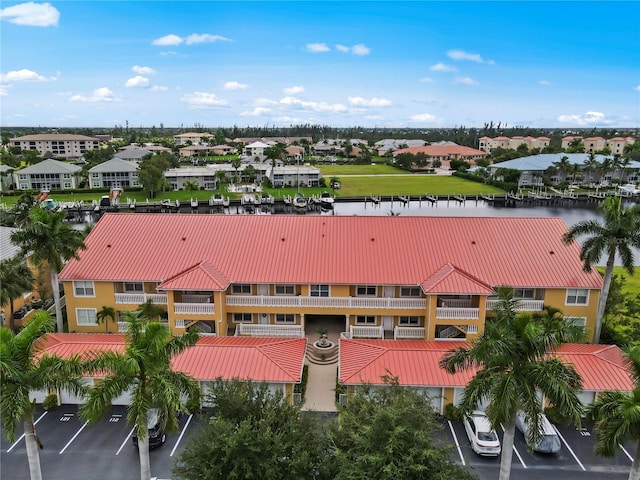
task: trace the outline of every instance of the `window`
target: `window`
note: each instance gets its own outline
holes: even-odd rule
[[[278,295],[293,295],[295,294],[295,290],[294,285],[275,285],[275,294]]]
[[[74,289],[74,293],[76,297],[94,297],[95,295],[94,289],[94,285],[92,281],[73,281]]]
[[[124,285],[124,292],[127,293],[144,293],[144,291],[143,284],[138,282],[125,282]]]
[[[564,319],[568,324],[573,325],[577,327],[582,327],[583,331],[586,329],[586,325],[587,319],[586,317],[574,316],[565,316]]]
[[[236,284],[232,286],[232,293],[235,294],[251,294],[251,285],[247,284]]]
[[[97,325],[97,319],[96,314],[97,312],[95,308],[77,308],[76,311],[77,324],[85,326]]]
[[[376,323],[376,317],[374,316],[356,316],[356,324],[361,325],[375,325]]]
[[[401,287],[400,297],[420,297],[421,295],[420,287]]]
[[[310,296],[315,297],[329,297],[329,285],[311,285],[310,288]]]
[[[400,316],[399,319],[399,325],[412,326],[420,326],[421,324],[421,317],[415,316]]]
[[[356,295],[359,296],[377,296],[377,286],[361,285],[356,287]]]
[[[295,315],[293,314],[276,314],[276,323],[295,323]]]
[[[588,301],[588,289],[567,289],[567,293],[566,302],[567,305],[587,305]]]
[[[234,313],[233,316],[233,322],[236,323],[252,323],[252,314],[248,313]]]
[[[513,292],[513,298],[518,299],[535,299],[535,289],[527,288],[516,288]]]

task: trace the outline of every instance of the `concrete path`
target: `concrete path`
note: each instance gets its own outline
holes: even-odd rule
[[[306,410],[326,412],[336,412],[337,410],[335,403],[335,389],[338,364],[324,365],[318,365],[307,362],[308,368],[308,381],[306,389],[305,402],[301,410]]]

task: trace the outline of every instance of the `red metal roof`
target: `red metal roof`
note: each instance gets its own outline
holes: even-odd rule
[[[433,275],[422,283],[422,288],[426,293],[439,294],[470,294],[489,295],[494,293],[493,289],[488,285],[473,278],[450,264],[446,264]]]
[[[183,289],[196,290],[225,290],[229,285],[229,280],[206,261],[205,261],[164,281],[158,288],[160,290],[179,290]]]
[[[116,213],[104,215],[85,240],[87,249],[79,252],[79,260],[71,259],[59,275],[62,280],[125,281],[165,281],[203,262],[231,283],[266,283],[398,285],[420,285],[449,262],[485,285],[523,287],[568,287],[601,288],[602,279],[596,271],[584,272],[579,258],[580,248],[577,242],[567,246],[561,240],[568,227],[561,218],[528,218],[389,216],[199,215],[179,214],[169,215]],[[206,289],[215,289],[222,282],[215,280]]]
[[[340,362],[339,381],[345,385],[372,384],[383,384],[382,376],[397,376],[400,384],[408,386],[464,387],[476,372],[472,369],[451,375],[439,367],[439,362],[446,351],[461,346],[469,346],[468,342],[455,342],[387,340],[355,340],[341,339],[340,344]],[[582,378],[584,391],[605,391],[609,390],[630,391],[634,389],[634,385],[619,347],[607,345],[565,344],[557,351],[557,356],[564,362],[573,365]]]
[[[175,357],[172,363],[172,368],[186,373],[201,381],[219,379],[230,380],[235,378],[273,383],[300,383],[306,348],[306,338],[232,337],[202,336],[196,345]],[[42,351],[65,358],[75,355],[86,356],[89,352],[110,350],[123,352],[125,339],[123,334],[65,334],[53,333],[47,335],[41,345]]]

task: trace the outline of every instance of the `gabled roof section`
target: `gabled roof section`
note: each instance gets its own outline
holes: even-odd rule
[[[120,158],[116,155],[111,159],[95,166],[89,169],[88,172],[93,173],[127,172],[135,172],[138,168],[137,164]]]
[[[451,264],[447,263],[440,268],[437,272],[420,284],[426,294],[464,294],[491,295],[494,291],[492,287],[457,268]]]
[[[81,170],[81,167],[73,164],[51,159],[47,159],[38,163],[16,171],[16,173],[23,174],[35,174],[50,173],[54,174],[67,173],[73,173]]]
[[[217,291],[226,290],[230,283],[228,279],[214,267],[206,261],[202,262],[190,268],[171,277],[158,286],[159,290],[208,290]]]

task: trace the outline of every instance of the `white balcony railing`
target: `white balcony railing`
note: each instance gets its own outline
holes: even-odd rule
[[[175,320],[175,327],[178,328],[186,328],[188,324],[192,323],[191,321],[187,320],[182,320],[179,319]]]
[[[472,299],[441,299],[442,307],[453,308],[472,308]]]
[[[239,324],[236,330],[236,336],[253,336],[276,337],[287,337],[304,338],[305,333],[300,325],[279,325],[257,324]]]
[[[214,314],[214,303],[174,303],[174,314],[191,314],[206,315],[210,315]]]
[[[404,298],[380,298],[358,297],[320,297],[298,296],[265,296],[253,295],[249,296],[239,295],[230,295],[226,297],[226,304],[229,306],[255,306],[278,307],[302,307],[325,308],[351,308],[374,309],[409,309],[422,310],[426,308],[426,303],[425,299]]]
[[[479,308],[456,308],[438,307],[436,310],[436,319],[479,319]]]
[[[127,322],[119,321],[118,324],[118,332],[121,333],[127,332],[129,328],[129,323]],[[169,323],[164,321],[163,322],[159,322],[167,328],[169,328]]]
[[[425,329],[422,327],[404,327],[396,326],[394,330],[394,339],[425,339]]]
[[[148,300],[153,300],[151,301],[155,304],[167,305],[167,294],[157,294],[135,293],[115,293],[115,304],[121,304],[140,305],[144,303]]]
[[[383,326],[358,326],[352,325],[350,329],[351,338],[378,338],[383,339],[384,335]]]
[[[182,302],[185,303],[207,303],[212,302],[212,298],[210,295],[196,294],[183,294],[181,298]]]
[[[516,299],[517,305],[516,311],[542,311],[544,302],[543,300]],[[486,310],[492,310],[501,300],[497,299],[487,299],[486,304]]]

